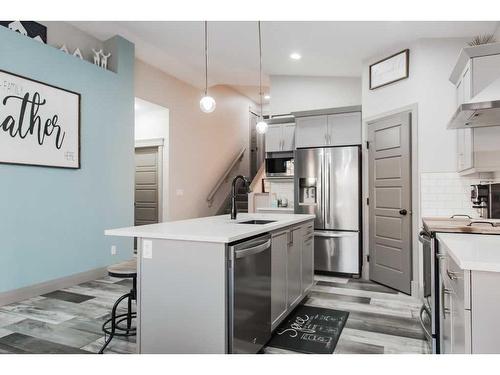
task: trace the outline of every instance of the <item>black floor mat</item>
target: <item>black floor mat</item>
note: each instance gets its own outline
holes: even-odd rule
[[[348,312],[302,305],[299,305],[278,327],[274,332],[271,339],[267,344],[267,346],[293,351],[310,354],[333,354],[337,343],[348,317]]]

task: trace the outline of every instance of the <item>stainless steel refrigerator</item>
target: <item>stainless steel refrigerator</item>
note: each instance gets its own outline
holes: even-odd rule
[[[295,171],[294,175],[295,185],[295,213],[302,213],[315,214],[314,257],[316,271],[323,271],[350,274],[360,274],[361,213],[360,208],[361,191],[360,184],[361,175],[360,154],[360,146],[305,148],[295,150]]]

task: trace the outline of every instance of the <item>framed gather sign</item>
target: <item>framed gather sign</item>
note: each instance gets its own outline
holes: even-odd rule
[[[18,164],[80,169],[80,94],[1,70],[0,71],[0,163]]]
[[[369,66],[369,85],[371,90],[408,78],[409,74],[409,48],[400,52],[390,56]]]

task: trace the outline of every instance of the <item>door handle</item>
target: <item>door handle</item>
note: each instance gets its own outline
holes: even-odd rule
[[[400,211],[399,209],[399,214],[404,216],[407,215],[408,211],[405,209],[401,209]]]

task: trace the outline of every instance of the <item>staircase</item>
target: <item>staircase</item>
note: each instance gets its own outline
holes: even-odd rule
[[[238,212],[239,213],[244,213],[248,212],[248,196],[246,192],[246,190],[244,186],[240,186],[237,191],[236,200],[236,204]],[[224,204],[219,212],[219,214],[230,214],[231,210],[231,195],[229,195]]]

